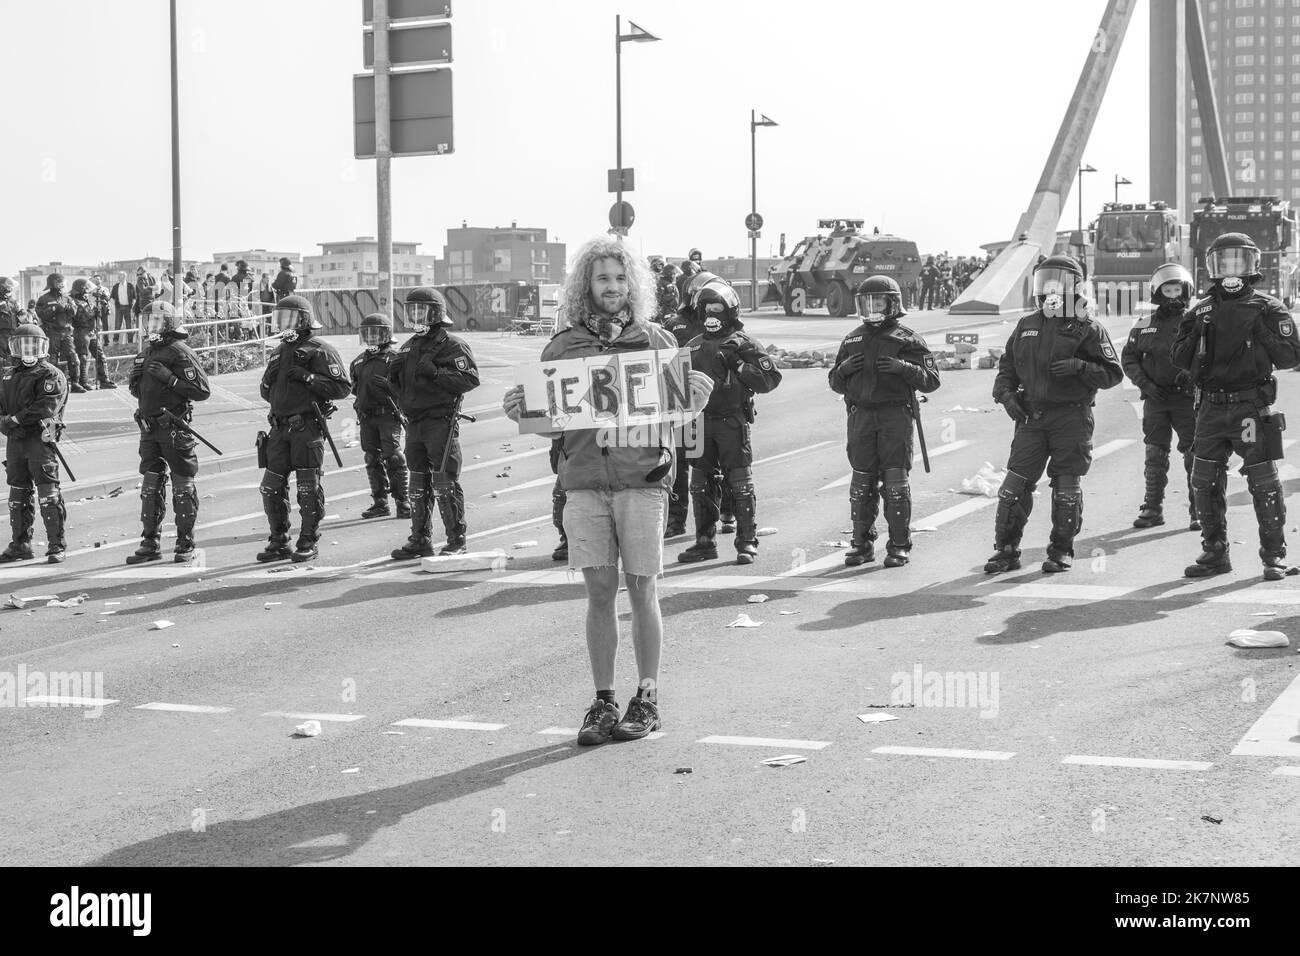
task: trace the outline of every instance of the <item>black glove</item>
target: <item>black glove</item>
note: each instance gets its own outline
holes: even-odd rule
[[[371,381],[373,386],[380,391],[391,394],[393,391],[393,383],[388,377],[376,376]]]
[[[836,369],[841,377],[847,377],[863,370],[865,366],[865,355],[860,352],[852,356],[843,360]]]
[[[175,378],[172,373],[167,367],[157,360],[154,360],[147,363],[144,372],[165,385],[171,385]]]
[[[1028,414],[1015,395],[1009,395],[1002,400],[1003,406],[1009,417],[1018,423],[1024,423],[1028,418]]]
[[[18,428],[20,423],[16,417],[11,415],[7,415],[0,419],[0,433],[7,435],[12,431]]]
[[[419,362],[418,368],[421,373],[430,378],[435,378],[444,371],[434,362],[432,358],[425,358]]]
[[[308,370],[300,366],[292,366],[287,370],[286,377],[291,381],[300,382],[305,384],[309,382],[311,374]]]
[[[1069,358],[1053,362],[1050,367],[1050,371],[1054,376],[1063,377],[1071,376],[1080,374],[1084,369],[1087,363],[1083,360],[1078,358]]]
[[[906,369],[908,364],[893,356],[881,356],[876,360],[875,367],[877,371],[883,373],[902,374]]]
[[[1150,399],[1161,402],[1166,401],[1170,395],[1167,390],[1152,383],[1148,383],[1142,387],[1141,391],[1144,397]]]
[[[1185,389],[1191,389],[1193,385],[1191,374],[1184,370],[1180,370],[1176,373],[1175,380],[1175,387]]]

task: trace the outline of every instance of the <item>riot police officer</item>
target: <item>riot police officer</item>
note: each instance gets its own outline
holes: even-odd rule
[[[690,467],[687,456],[688,433],[699,438],[702,423],[698,419],[684,425],[675,432],[679,439],[675,450],[676,464],[668,507],[668,513],[664,534],[665,540],[685,534],[690,502]],[[679,348],[687,348],[693,340],[705,332],[703,320],[689,302],[679,306],[664,324],[664,328],[674,336]],[[711,475],[709,484],[717,484]],[[710,497],[717,496],[711,492]]]
[[[270,355],[260,386],[261,396],[270,403],[270,431],[259,435],[259,464],[265,469],[260,489],[270,528],[269,544],[255,557],[262,563],[290,558],[295,562],[311,561],[318,555],[319,525],[324,515],[325,495],[321,482],[324,453],[324,421],[334,406],[321,404],[345,397],[351,391],[346,369],[335,347],[312,335],[321,325],[313,316],[309,302],[300,295],[288,295],[275,304],[274,319],[283,340]],[[301,526],[295,550],[289,549],[290,516],[288,491],[290,471],[295,473]]]
[[[64,293],[64,275],[57,273],[47,275],[47,289],[36,302],[36,313],[49,341],[50,356],[56,364],[60,359],[66,362],[71,392],[82,393],[87,390],[79,384],[79,361],[74,342],[73,322],[76,312],[76,306],[71,297]]]
[[[0,430],[6,437],[5,462],[12,541],[0,555],[0,563],[32,559],[31,541],[37,501],[47,536],[47,563],[62,563],[66,551],[65,532],[66,509],[60,490],[59,463],[56,448],[63,426],[63,414],[68,398],[67,378],[48,359],[48,337],[39,326],[24,323],[11,336],[11,348],[18,361],[6,364],[0,372]]]
[[[898,322],[904,316],[899,285],[892,277],[877,275],[860,282],[854,298],[863,325],[844,338],[828,376],[831,390],[843,396],[848,410],[847,450],[852,472],[849,495],[853,532],[850,550],[845,553],[845,565],[856,566],[874,560],[875,524],[883,488],[888,535],[886,568],[906,565],[912,545],[910,532],[911,498],[908,478],[913,458],[913,406],[915,391],[930,393],[940,386],[936,364],[923,338]]]
[[[117,388],[108,377],[103,354],[98,338],[101,318],[108,311],[93,282],[79,278],[72,282],[71,296],[75,309],[72,321],[75,350],[77,354],[79,367],[76,381],[84,391],[92,390],[87,381],[92,354],[96,362],[97,380],[100,388]]]
[[[1121,353],[1121,361],[1125,374],[1143,395],[1142,425],[1145,445],[1145,497],[1133,526],[1139,529],[1164,525],[1163,500],[1168,479],[1171,439],[1176,434],[1178,452],[1183,458],[1187,480],[1192,530],[1199,530],[1191,488],[1192,444],[1195,426],[1190,374],[1172,365],[1170,352],[1184,313],[1191,299],[1193,285],[1191,275],[1179,263],[1168,263],[1155,270],[1150,281],[1151,301],[1156,308],[1136,322]]]
[[[703,322],[703,333],[690,342],[692,369],[706,373],[715,383],[703,415],[703,452],[692,464],[690,490],[695,509],[696,543],[677,556],[685,564],[717,558],[716,525],[722,506],[721,496],[713,494],[707,479],[720,467],[732,492],[735,509],[737,564],[752,564],[757,553],[756,496],[752,478],[750,427],[755,417],[753,395],[774,390],[783,377],[759,343],[745,333],[739,315],[740,303],[732,287],[717,279],[695,290],[691,305]]]
[[[389,516],[393,513],[388,504],[390,491],[396,506],[397,518],[411,518],[406,461],[402,451],[402,431],[404,419],[395,401],[390,373],[397,354],[393,348],[393,322],[385,313],[371,313],[362,318],[359,330],[360,341],[365,348],[352,362],[350,370],[361,444],[373,501],[372,506],[361,513],[364,519]]]
[[[1080,265],[1072,257],[1053,254],[1034,267],[1033,292],[1037,308],[1020,319],[999,362],[992,396],[1016,423],[995,519],[995,552],[985,565],[986,574],[1019,569],[1020,541],[1033,505],[1032,493],[1045,467],[1052,486],[1051,532],[1043,573],[1067,572],[1072,564],[1074,539],[1081,527],[1083,498],[1081,480],[1091,466],[1091,441],[1094,424],[1092,409],[1097,390],[1117,386],[1124,373],[1106,330],[1093,319]]]
[[[1201,526],[1203,553],[1183,573],[1194,578],[1230,572],[1225,492],[1228,457],[1234,452],[1241,457],[1259,528],[1260,553],[1265,581],[1285,577],[1285,502],[1276,462],[1282,459],[1283,416],[1271,412],[1278,388],[1272,370],[1300,365],[1300,338],[1291,315],[1281,301],[1254,288],[1260,278],[1260,251],[1247,235],[1228,232],[1212,242],[1206,254],[1206,267],[1212,283],[1206,296],[1190,306],[1180,325],[1171,353],[1173,365],[1190,373],[1198,394],[1191,480],[1197,515]]]
[[[11,355],[9,345],[10,337],[18,327],[28,321],[26,310],[19,303],[15,295],[15,283],[10,277],[0,277],[0,362],[6,361]]]
[[[142,538],[140,547],[125,560],[128,565],[161,560],[160,543],[162,524],[166,515],[166,488],[169,470],[173,484],[172,499],[176,528],[175,563],[187,563],[195,557],[194,528],[198,512],[196,439],[173,420],[191,421],[194,403],[211,397],[208,379],[197,354],[184,341],[188,336],[172,303],[159,299],[150,303],[143,314],[146,342],[134,361],[128,382],[131,394],[139,400],[135,418],[140,431],[141,514]]]
[[[463,395],[481,384],[471,349],[463,340],[446,332],[452,323],[442,294],[429,286],[411,290],[406,299],[406,317],[415,334],[400,346],[390,373],[399,407],[408,420],[405,455],[410,469],[411,533],[406,543],[391,553],[392,558],[400,560],[432,555],[432,499],[436,498],[447,539],[439,555],[465,553],[467,528],[463,490],[458,481],[463,461],[455,421]]]

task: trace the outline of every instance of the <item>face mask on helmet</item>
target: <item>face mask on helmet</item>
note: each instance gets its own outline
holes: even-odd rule
[[[391,340],[391,331],[385,326],[373,325],[375,326],[361,326],[360,331],[360,341],[369,351],[375,351]]]
[[[167,330],[168,324],[168,318],[165,314],[154,312],[147,314],[146,323],[146,332],[150,342],[158,342]]]
[[[1259,270],[1260,254],[1259,249],[1238,246],[1211,250],[1207,255],[1207,268],[1212,278],[1224,280],[1224,287],[1228,289],[1228,280],[1236,278],[1235,288],[1240,288],[1242,281],[1257,274]]]
[[[429,302],[407,302],[405,308],[407,321],[416,334],[426,334],[434,323],[434,306]]]
[[[891,295],[880,293],[868,293],[855,296],[856,305],[859,316],[866,322],[872,324],[878,324],[884,321],[889,315],[891,311]]]
[[[298,309],[276,309],[274,315],[274,326],[284,341],[294,341],[301,333],[300,325],[303,320],[303,315]]]
[[[11,346],[24,365],[34,365],[38,360],[46,355],[47,349],[47,340],[42,337],[29,335],[15,337],[11,341]]]

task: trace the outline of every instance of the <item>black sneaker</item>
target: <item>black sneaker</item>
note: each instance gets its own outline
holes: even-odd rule
[[[578,746],[595,746],[609,741],[615,727],[619,722],[620,716],[617,704],[596,697],[587,711],[578,734]]]
[[[569,552],[567,539],[562,538],[557,546],[553,551],[551,556],[553,561],[563,562],[568,560]]]
[[[613,738],[617,740],[632,740],[644,738],[661,727],[657,704],[648,698],[638,696],[630,700],[622,719],[613,727]]]

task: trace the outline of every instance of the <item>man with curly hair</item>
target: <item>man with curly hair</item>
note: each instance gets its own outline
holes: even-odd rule
[[[559,437],[558,477],[567,499],[562,520],[569,547],[568,567],[582,571],[587,591],[586,638],[596,693],[579,730],[578,745],[586,746],[645,737],[662,726],[656,693],[663,632],[656,581],[661,572],[666,489],[672,481],[672,438],[662,447],[632,442],[608,428],[569,430],[549,437]],[[564,300],[570,325],[549,341],[540,358],[544,362],[618,352],[676,348],[673,336],[651,321],[657,306],[654,281],[647,262],[614,237],[598,237],[582,246],[566,282]],[[619,635],[616,606],[621,563],[632,611],[632,632],[639,688],[622,716],[616,700],[614,676]],[[707,374],[690,372],[693,407],[703,408],[713,385]],[[516,422],[525,411],[523,388],[518,385],[504,394],[503,409]]]

